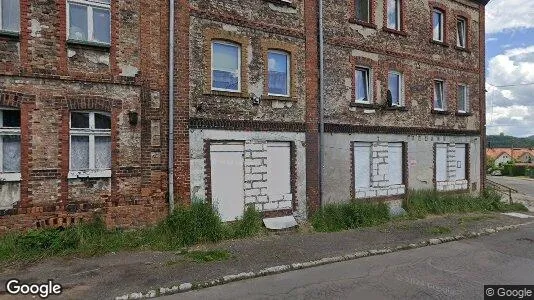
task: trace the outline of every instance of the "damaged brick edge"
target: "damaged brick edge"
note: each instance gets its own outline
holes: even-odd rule
[[[153,289],[146,292],[135,292],[116,297],[115,300],[145,299],[197,290],[225,284],[232,282],[272,275],[324,265],[346,261],[355,260],[360,258],[373,256],[436,245],[440,244],[494,234],[498,232],[512,230],[527,225],[534,224],[534,221],[530,222],[519,224],[486,228],[479,231],[473,231],[465,234],[436,238],[432,238],[415,243],[407,244],[389,248],[360,251],[354,253],[341,256],[329,257],[311,261],[270,267],[256,272],[244,272],[237,274],[226,275],[210,281],[191,283],[188,282],[170,287],[161,287],[158,289]]]

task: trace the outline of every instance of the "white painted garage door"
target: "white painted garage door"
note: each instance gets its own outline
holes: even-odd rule
[[[242,217],[244,209],[244,159],[243,155],[244,151],[244,143],[223,143],[219,144],[210,144],[211,174],[212,202],[214,206],[218,211],[223,221],[231,221]]]
[[[268,188],[267,190],[270,201],[276,201],[283,200],[285,195],[286,199],[291,192],[290,183],[291,174],[290,167],[290,151],[291,147],[289,142],[270,142],[267,146],[267,184]]]

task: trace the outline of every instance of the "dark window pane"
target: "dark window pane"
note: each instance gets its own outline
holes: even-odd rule
[[[93,8],[93,38],[95,41],[105,43],[110,43],[110,14],[109,10],[105,9],[101,9]]]
[[[2,13],[1,17],[2,23],[0,29],[6,30],[8,31],[19,32],[19,26],[20,28],[19,21],[20,17],[19,2],[18,0],[1,0],[0,4],[2,7]]]
[[[71,128],[89,128],[89,113],[78,112],[75,112],[71,113]]]
[[[356,19],[366,22],[369,22],[369,0],[356,0]]]
[[[5,110],[1,113],[3,113],[3,122],[2,126],[5,127],[20,127],[20,111],[18,110]]]
[[[95,128],[98,129],[111,129],[111,121],[110,116],[98,113],[95,113]]]
[[[81,5],[69,4],[69,25],[70,23],[69,32],[69,38],[72,39],[86,41],[88,40],[88,24],[87,7]]]
[[[20,172],[20,162],[21,156],[20,139],[20,135],[13,135],[7,136],[7,135],[2,137],[3,141],[2,149],[3,153],[3,172],[7,173]]]

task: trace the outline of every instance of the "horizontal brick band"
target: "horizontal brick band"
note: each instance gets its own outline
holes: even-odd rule
[[[422,134],[434,134],[457,135],[480,135],[480,131],[476,130],[466,130],[447,128],[438,128],[416,127],[404,127],[382,126],[367,126],[363,125],[341,124],[325,123],[325,132],[332,133],[379,133],[402,134],[411,134],[415,135]]]
[[[56,179],[60,178],[61,174],[59,169],[38,169],[36,170],[30,170],[30,177],[32,180],[47,179]]]
[[[295,132],[303,132],[306,130],[305,123],[291,122],[272,122],[262,121],[240,120],[221,120],[197,118],[191,118],[188,126],[192,129],[217,129],[253,131],[272,131]]]

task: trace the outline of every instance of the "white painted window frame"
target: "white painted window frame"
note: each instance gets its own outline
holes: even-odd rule
[[[0,177],[0,181],[12,182],[16,182],[21,180],[21,174],[19,170],[19,172],[5,173],[3,171],[3,140],[1,137],[6,136],[12,135],[16,135],[21,136],[21,131],[20,127],[3,127],[3,112],[7,110],[18,110],[16,109],[4,108],[0,108]],[[21,149],[22,151],[22,146]]]
[[[389,89],[389,75],[392,74],[399,76],[399,99],[399,103],[398,104],[394,103],[392,103],[392,106],[397,107],[404,107],[405,103],[404,88],[404,77],[402,73],[398,71],[392,70],[388,72],[388,91]]]
[[[459,89],[463,88],[464,106],[462,110],[462,107],[458,107],[458,112],[461,113],[468,113],[469,111],[469,89],[468,85],[464,84],[460,84],[458,85],[458,89]],[[460,94],[459,92],[458,95]]]
[[[271,49],[267,51],[267,65],[268,63],[269,54],[271,53],[285,55],[286,59],[286,63],[287,69],[286,67],[287,83],[287,94],[282,94],[270,93],[268,90],[268,95],[271,96],[286,97],[290,97],[291,91],[291,58],[292,60],[291,54],[285,51]],[[269,89],[269,83],[266,88]],[[269,81],[269,78],[265,79]],[[268,70],[268,65],[267,68]]]
[[[434,79],[433,82],[433,106],[435,111],[446,111],[447,104],[446,103],[445,81],[441,79]],[[442,107],[437,107],[438,102],[437,101],[437,96],[438,94],[436,88],[436,83],[440,83],[441,85],[441,91]]]
[[[242,64],[241,60],[242,54],[242,49],[241,45],[237,43],[220,40],[212,40],[210,45],[211,49],[211,81],[210,83],[212,91],[219,91],[236,93],[240,93],[242,89],[241,87],[242,77],[241,79],[242,71]],[[237,76],[238,74],[238,86],[237,90],[227,89],[221,88],[217,88],[213,86],[214,79],[213,75],[214,67],[214,44],[220,44],[235,47],[238,49],[237,57],[238,67]]]
[[[111,129],[95,129],[95,113],[106,115],[111,117],[111,114],[99,111],[71,111],[69,118],[69,126],[70,130],[69,135],[69,169],[68,178],[107,178],[111,177],[111,169],[95,169],[95,136],[107,136],[111,137]],[[85,170],[72,170],[72,155],[70,149],[72,149],[72,136],[89,136],[89,169]],[[76,112],[85,113],[89,113],[89,128],[72,128],[72,113]],[[113,161],[113,157],[111,157],[111,161]]]
[[[114,0],[110,0],[110,4],[105,3],[95,0],[66,0],[66,9],[67,13],[66,17],[67,29],[66,27],[67,40],[71,40],[70,37],[70,3],[77,5],[85,6],[87,9],[87,17],[88,35],[87,40],[77,40],[75,41],[90,42],[109,45],[111,42],[111,1]],[[109,30],[110,34],[110,43],[103,42],[94,40],[94,35],[93,10],[93,6],[100,9],[107,9],[110,14],[110,26]]]
[[[438,9],[434,8],[432,12],[432,30],[433,40],[439,42],[444,42],[444,27],[445,13],[442,11]],[[440,15],[439,23],[440,21],[439,28],[439,37],[434,36],[434,14],[436,13]]]
[[[358,103],[369,104],[373,102],[373,72],[371,68],[366,66],[362,66],[358,65],[355,69],[354,74],[354,78],[355,86],[354,84],[355,102]],[[359,100],[357,98],[358,91],[357,72],[360,70],[364,70],[367,74],[366,80],[367,90],[367,96],[366,94],[367,101]]]
[[[458,17],[457,20],[457,27],[456,31],[457,39],[457,47],[465,49],[467,45],[467,21],[466,19],[462,17]],[[463,23],[463,31],[462,29],[463,35],[463,40],[460,35],[460,30],[459,26],[458,26],[460,22]]]
[[[395,14],[396,16],[396,21],[393,28],[386,26],[389,29],[400,31],[402,29],[401,26],[402,22],[401,17],[402,1],[400,0],[395,0],[396,4],[395,6],[396,8]],[[386,25],[389,25],[387,21],[387,17],[389,14],[389,8],[386,3]],[[386,1],[388,0],[383,0]]]
[[[15,31],[4,29],[2,23],[3,22],[2,18],[3,6],[1,0],[0,3],[0,31],[15,33],[19,33],[20,31],[20,15],[19,18],[18,30]],[[19,14],[20,12],[20,0],[19,1]]]

